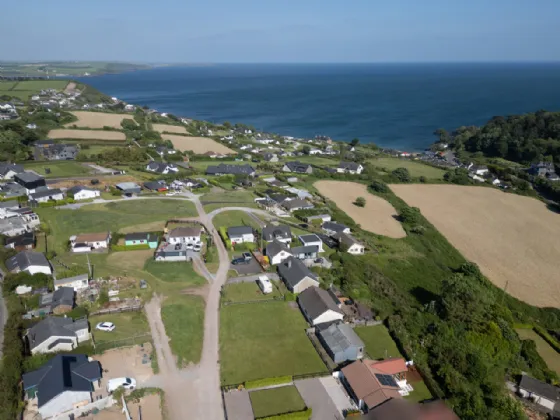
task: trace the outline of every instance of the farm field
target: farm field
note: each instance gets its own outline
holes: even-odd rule
[[[507,284],[507,293],[530,304],[542,307],[547,306],[560,307],[560,280],[557,275],[557,262],[560,257],[560,232],[559,215],[547,209],[545,204],[535,199],[502,192],[491,188],[449,185],[391,185],[391,189],[410,206],[418,207],[426,218],[468,259],[478,264],[483,272],[497,287],[502,288]]]
[[[152,124],[153,130],[157,131],[161,133],[165,132],[181,134],[185,134],[186,136],[187,132],[186,127],[181,125],[182,126],[163,124]]]
[[[101,129],[105,126],[111,127],[117,129],[122,129],[121,123],[124,119],[128,119],[134,121],[133,116],[129,114],[118,114],[87,111],[74,111],[71,113],[79,119],[77,121],[66,124],[66,127],[71,127],[75,125],[79,127],[97,129]]]
[[[50,162],[26,163],[23,165],[25,169],[33,171],[47,178],[66,177],[85,176],[91,173],[91,170],[87,167],[79,163],[71,161],[52,161]],[[48,175],[44,169],[50,169],[50,173]]]
[[[394,341],[390,335],[387,329],[384,325],[378,325],[374,326],[359,326],[354,329],[357,335],[361,338],[365,345],[365,349],[370,358],[375,359],[383,359],[395,357],[402,357]]]
[[[183,282],[183,283],[194,286],[198,286],[206,284],[206,280],[195,273],[193,267],[192,263],[186,262],[156,262],[152,257],[146,260],[144,267],[144,270],[161,279],[166,282],[175,283]]]
[[[203,154],[207,152],[211,152],[225,154],[236,154],[236,152],[217,142],[212,139],[204,137],[195,137],[167,134],[163,134],[162,137],[165,140],[170,140],[173,144],[174,148],[180,151],[191,151],[197,154]]]
[[[228,211],[220,213],[213,218],[213,224],[217,227],[223,226],[227,227],[242,226],[250,226],[254,228],[259,228],[258,224],[252,216],[243,211],[235,210],[233,211]]]
[[[250,392],[249,394],[255,418],[259,418],[277,415],[285,413],[301,411],[306,409],[305,403],[294,385],[268,389]]]
[[[398,168],[407,168],[413,178],[423,176],[428,179],[437,180],[442,180],[445,173],[444,169],[439,169],[425,164],[408,159],[402,159],[396,158],[385,157],[381,158],[371,159],[367,161],[376,167],[384,170],[389,173]]]
[[[125,339],[133,336],[151,332],[150,331],[149,325],[143,311],[137,312],[128,312],[113,314],[91,316],[89,319],[91,330],[96,344],[102,344],[111,341]],[[115,324],[115,328],[112,332],[100,331],[95,329],[95,326],[101,322],[112,322]],[[149,337],[147,336],[145,341],[149,341]]]
[[[40,92],[40,90],[50,88],[60,90],[64,90],[68,82],[59,80],[39,80],[35,81],[22,81],[18,82],[8,81],[0,81],[0,96],[6,95],[16,97],[24,101],[28,100],[31,96]]]
[[[201,198],[201,202],[203,205],[206,212],[210,212],[217,209],[225,207],[245,207],[256,208],[257,206],[254,201],[256,195],[249,191],[240,190],[238,191],[225,191],[205,194]]]
[[[534,341],[536,345],[537,351],[542,358],[546,363],[549,368],[554,371],[560,376],[560,354],[552,347],[540,336],[536,332],[531,329],[515,329],[520,339],[525,340],[529,339]]]
[[[310,373],[327,372],[326,367],[320,358],[305,332],[307,325],[302,315],[297,307],[293,307],[284,301],[276,302],[245,304],[222,306],[220,313],[220,346],[221,380],[222,384],[238,384],[250,380],[281,376]]]
[[[376,234],[394,238],[402,238],[407,236],[400,223],[393,217],[397,215],[397,212],[389,202],[368,192],[366,185],[352,182],[338,181],[318,181],[314,185],[321,194],[332,201],[365,230]],[[366,201],[365,207],[359,207],[353,204],[357,197],[364,197]]]
[[[116,141],[125,141],[126,137],[124,133],[115,131],[93,130],[65,129],[55,129],[48,132],[48,137],[52,139],[66,139],[89,140]]]

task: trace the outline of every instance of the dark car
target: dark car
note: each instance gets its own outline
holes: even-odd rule
[[[323,261],[323,258],[316,258],[314,261],[314,263],[319,264],[323,263],[324,259]]]
[[[234,265],[249,264],[249,261],[251,261],[244,258],[236,258],[232,260],[232,264]]]

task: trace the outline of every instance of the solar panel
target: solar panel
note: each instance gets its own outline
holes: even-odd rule
[[[379,374],[375,374],[376,377],[382,386],[385,386],[398,387],[397,383],[391,375]]]

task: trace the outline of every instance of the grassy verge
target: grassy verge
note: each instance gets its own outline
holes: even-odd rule
[[[241,211],[229,211],[218,214],[214,217],[213,222],[214,226],[218,227],[221,226],[229,227],[238,226],[250,226],[254,228],[258,228],[259,226],[257,222],[250,215],[245,212]]]
[[[296,387],[292,385],[283,387],[257,391],[254,391],[249,394],[254,415],[258,419],[264,417],[272,416],[285,413],[301,411],[305,410],[306,406]]]
[[[117,314],[112,314],[93,316],[89,318],[92,333],[96,344],[101,346],[108,345],[111,341],[123,340],[123,344],[117,343],[118,346],[130,344],[124,340],[134,336],[151,332],[144,312],[140,311],[138,312],[128,312]],[[115,324],[115,329],[111,332],[100,331],[94,328],[99,322],[111,322]],[[150,337],[146,335],[145,342],[150,341]],[[142,341],[139,341],[135,344],[139,344]]]
[[[276,286],[273,288],[273,292],[268,294],[263,294],[261,290],[255,281],[249,282],[230,284],[226,285],[223,290],[223,301],[228,302],[237,302],[261,300],[271,299],[277,297],[281,297],[282,295]]]
[[[354,330],[359,337],[361,338],[365,345],[365,349],[370,358],[375,359],[385,359],[395,357],[402,357],[394,341],[384,325],[376,325],[378,326],[356,327]]]
[[[433,397],[431,393],[423,381],[411,383],[413,390],[408,396],[405,396],[405,399],[415,402],[419,402],[432,399]]]
[[[207,280],[196,274],[191,263],[187,262],[157,262],[151,258],[145,261],[144,270],[166,282],[177,283],[182,282],[186,285],[199,286],[205,284]]]

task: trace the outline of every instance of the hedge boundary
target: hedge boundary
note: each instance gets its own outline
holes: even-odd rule
[[[549,334],[547,330],[542,327],[538,326],[534,326],[533,329],[536,333],[548,343],[556,352],[560,353],[560,343],[553,337]]]
[[[255,420],[308,420],[312,415],[312,408],[306,408],[305,410],[286,413],[272,416],[264,417],[260,417]]]
[[[112,245],[111,248],[112,251],[126,251],[145,250],[149,250],[150,248],[148,244],[141,244],[137,245],[129,245],[131,246],[123,245]]]
[[[265,387],[277,385],[288,384],[293,382],[293,376],[283,376],[279,377],[267,378],[261,379],[244,382],[244,388],[249,389],[263,388]]]

